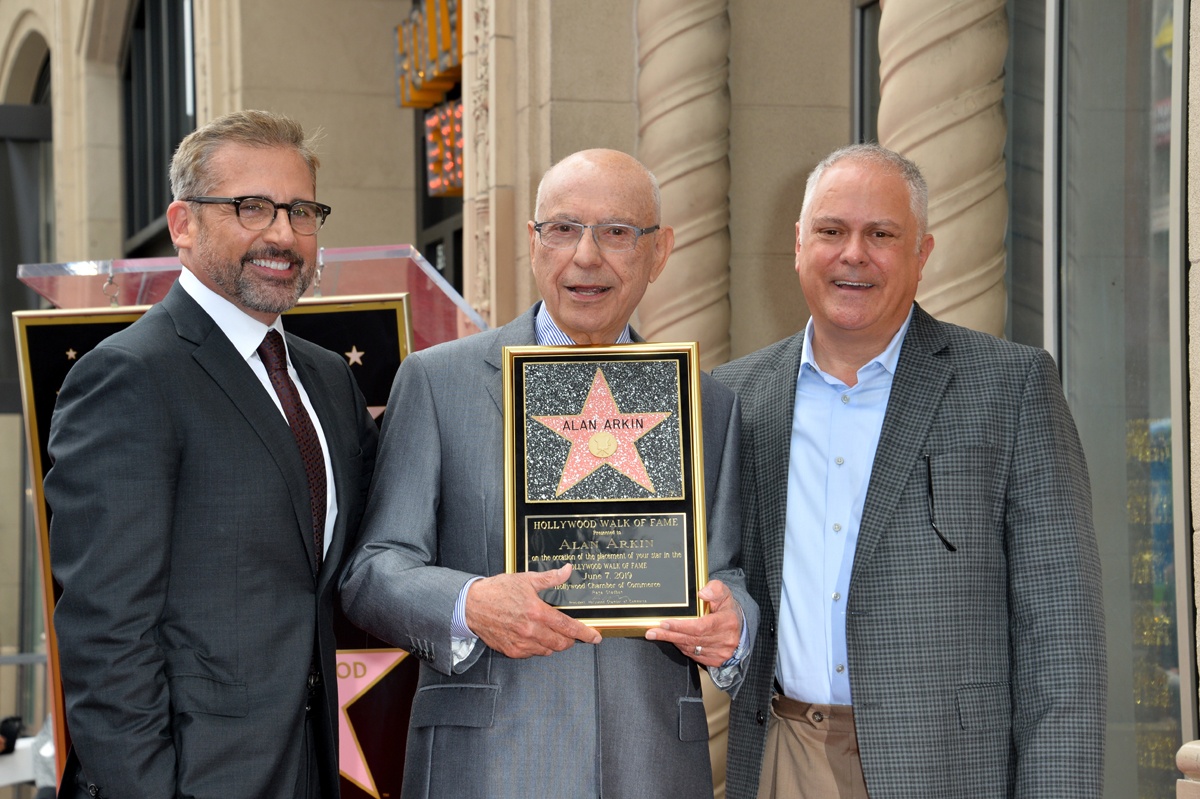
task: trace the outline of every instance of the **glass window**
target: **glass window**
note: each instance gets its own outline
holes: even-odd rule
[[[148,257],[175,254],[166,228],[165,211],[170,202],[169,167],[171,158],[180,141],[195,128],[191,0],[143,0],[132,19],[124,70],[125,256]]]
[[[1195,695],[1190,619],[1176,607],[1177,589],[1190,590],[1187,523],[1174,500],[1187,451],[1180,412],[1184,378],[1179,363],[1184,333],[1171,305],[1180,303],[1182,257],[1171,246],[1171,228],[1180,223],[1170,210],[1180,200],[1171,196],[1172,124],[1172,0],[1064,0],[1060,28],[1058,135],[1058,335],[1064,384],[1087,454],[1104,577],[1109,667],[1106,797],[1175,797],[1175,752],[1184,741],[1194,739]]]
[[[878,141],[877,119],[881,93],[880,56],[878,43],[881,14],[881,7],[878,0],[862,0],[855,9],[855,28],[856,50],[855,64],[854,133],[856,143]]]

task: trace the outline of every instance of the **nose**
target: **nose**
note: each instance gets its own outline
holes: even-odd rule
[[[594,228],[585,229],[576,247],[573,260],[576,264],[586,267],[599,265],[603,257],[594,235]]]
[[[867,244],[864,237],[860,234],[851,234],[846,237],[841,257],[842,262],[853,265],[860,265],[867,262]]]
[[[296,234],[292,228],[287,209],[277,209],[275,215],[268,227],[261,231],[264,240],[283,245],[290,245],[295,239]]]

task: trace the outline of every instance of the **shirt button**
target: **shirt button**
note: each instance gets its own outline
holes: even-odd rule
[[[843,404],[848,404],[850,400],[849,396],[847,395],[841,395],[841,400]]]
[[[836,672],[840,674],[844,672],[845,668],[846,667],[842,664],[837,664],[835,668]]]
[[[841,597],[841,596],[840,592],[833,592],[832,597],[833,601],[840,601]]]
[[[832,526],[833,531],[836,532],[840,532],[842,528],[840,524],[835,522]]]
[[[835,463],[840,466],[844,464],[844,458],[840,456],[835,458]]]

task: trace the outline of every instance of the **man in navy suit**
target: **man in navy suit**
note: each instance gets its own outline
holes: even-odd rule
[[[167,224],[184,269],[165,299],[127,329],[109,338],[70,369],[52,419],[45,493],[52,510],[51,560],[62,594],[54,613],[73,756],[61,790],[63,796],[327,799],[338,796],[333,597],[340,565],[361,517],[374,461],[377,431],[344,358],[297,338],[282,339],[280,314],[295,305],[316,270],[316,233],[331,209],[315,201],[317,158],[297,122],[272,114],[250,110],[219,118],[186,137],[173,158]]]

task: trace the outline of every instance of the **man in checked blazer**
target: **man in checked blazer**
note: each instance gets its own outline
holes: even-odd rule
[[[283,329],[279,315],[297,302],[316,270],[316,233],[330,209],[315,202],[317,159],[297,122],[267,112],[245,111],[219,118],[186,137],[173,158],[167,224],[185,270],[166,297],[130,327],[106,340],[72,367],[58,397],[48,446],[53,463],[44,484],[53,514],[50,539],[52,569],[63,590],[54,614],[73,751],[60,796],[327,799],[338,797],[337,724],[333,598],[340,566],[361,518],[374,461],[377,431],[344,357],[289,336],[273,380],[264,341]]]
[[[1048,353],[936,321],[913,301],[933,240],[926,231],[927,187],[915,164],[876,145],[856,145],[830,154],[811,174],[796,232],[796,267],[812,318],[803,332],[715,370],[742,400],[743,555],[750,589],[762,611],[761,631],[744,686],[732,705],[727,788],[730,799],[864,799],[1097,798],[1102,792],[1106,673],[1099,567],[1084,454]]]

